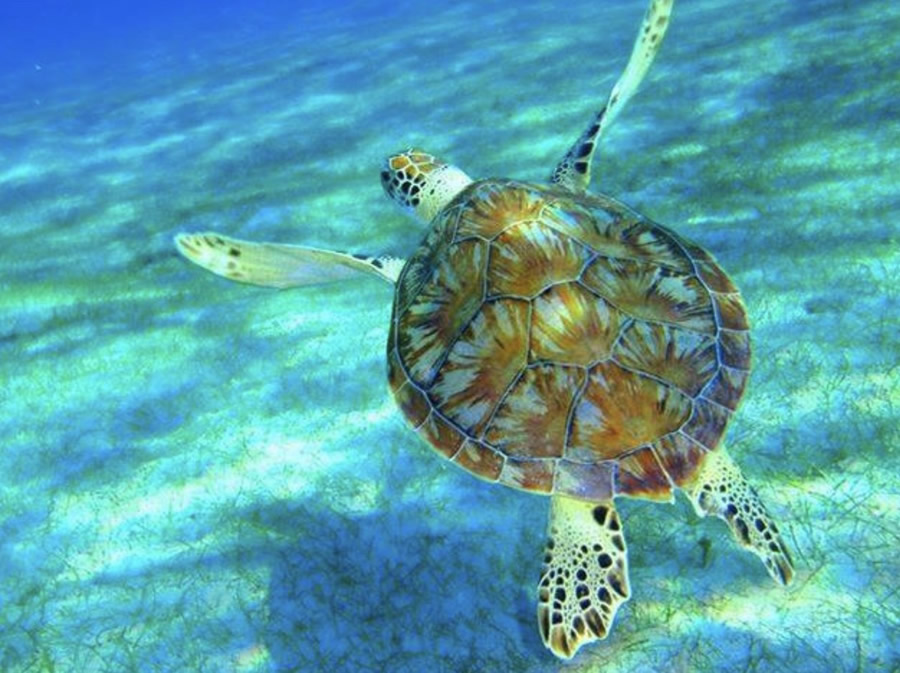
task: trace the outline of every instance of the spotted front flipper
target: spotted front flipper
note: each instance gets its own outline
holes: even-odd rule
[[[739,544],[760,557],[773,579],[783,585],[789,584],[793,576],[793,563],[787,547],[782,540],[777,527],[756,492],[744,478],[739,468],[726,453],[725,448],[721,447],[707,455],[688,492],[695,509],[700,516],[715,515],[727,522]]]
[[[360,272],[373,274],[394,284],[405,261],[396,258],[355,255],[302,246],[268,243],[254,243],[208,232],[193,234],[180,234],[175,237],[175,244],[179,252],[189,260],[211,272],[234,281],[269,287],[285,288],[326,283],[356,276]]]
[[[651,0],[633,47],[628,64],[614,87],[606,104],[595,116],[590,125],[569,150],[552,174],[551,181],[570,191],[582,193],[590,183],[590,170],[592,158],[600,135],[612,122],[638,88],[659,50],[668,26],[674,0]]]
[[[538,624],[544,644],[558,657],[570,659],[581,646],[607,636],[618,608],[630,595],[626,546],[619,517],[611,501],[601,504],[585,502],[554,495],[551,502],[549,535],[539,587]]]

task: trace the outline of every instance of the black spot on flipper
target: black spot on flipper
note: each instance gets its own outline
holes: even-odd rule
[[[612,564],[612,559],[609,554],[603,553],[598,556],[598,562],[601,568],[609,568]]]
[[[698,499],[699,503],[704,510],[708,510],[709,506],[710,496],[708,491],[704,490],[699,495]]]
[[[611,574],[608,579],[610,585],[621,597],[625,598],[629,597],[622,583],[620,578],[615,574]]]
[[[380,269],[383,268],[383,263],[378,259],[371,259],[371,264],[375,267]]]
[[[575,171],[583,175],[587,174],[588,168],[588,164],[583,161],[577,161],[574,165]]]
[[[600,505],[595,507],[593,511],[593,516],[596,522],[601,526],[605,525],[608,509],[607,507]]]
[[[605,637],[606,633],[606,628],[601,619],[599,614],[594,609],[586,614],[586,619],[588,623],[588,626],[592,633],[599,638]]]
[[[787,569],[785,568],[783,564],[775,564],[779,575],[781,579],[781,584],[785,585],[789,584],[790,580]]]
[[[228,252],[229,255],[233,257],[239,257],[241,253],[242,252],[238,249],[233,247],[231,247]]]
[[[581,158],[587,157],[593,150],[593,143],[588,142],[581,145],[578,150],[576,157]]]
[[[740,537],[743,543],[749,545],[750,543],[749,529],[748,529],[747,525],[742,518],[736,517],[734,521]]]
[[[352,253],[352,257],[363,261],[367,261],[369,258],[369,256],[364,254],[356,253]]]

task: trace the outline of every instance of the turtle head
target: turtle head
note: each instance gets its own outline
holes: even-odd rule
[[[429,153],[416,149],[409,149],[390,156],[385,160],[381,173],[381,182],[388,196],[405,210],[424,222],[429,222],[461,191],[473,181],[460,169],[442,161]]]

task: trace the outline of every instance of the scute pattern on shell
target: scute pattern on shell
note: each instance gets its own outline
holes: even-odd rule
[[[690,480],[704,452],[714,450],[741,398],[749,370],[750,345],[745,311],[737,289],[708,252],[608,197],[571,194],[549,187],[493,178],[472,184],[439,214],[398,280],[388,345],[389,383],[409,423],[442,455],[480,477],[525,490],[600,501],[621,494],[650,499],[669,499],[673,488]]]

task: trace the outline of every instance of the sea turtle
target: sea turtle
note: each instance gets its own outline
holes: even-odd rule
[[[417,148],[387,158],[380,176],[388,196],[430,226],[422,242],[408,261],[271,243],[251,243],[212,233],[177,235],[176,248],[192,262],[232,280],[281,288],[327,282],[365,271],[396,284],[387,350],[389,385],[399,406],[414,430],[445,458],[483,479],[550,497],[549,538],[538,588],[538,625],[544,644],[557,656],[568,659],[585,643],[606,637],[617,609],[630,595],[625,537],[613,500],[619,496],[671,502],[676,488],[684,490],[700,516],[716,515],[728,523],[738,543],[758,555],[775,581],[787,585],[793,577],[792,560],[775,524],[720,442],[742,395],[749,374],[750,346],[746,311],[737,288],[710,255],[694,243],[607,196],[587,193],[591,160],[600,134],[636,89],[661,45],[674,0],[651,0],[627,66],[605,104],[543,185],[508,179],[471,180],[464,172]]]

